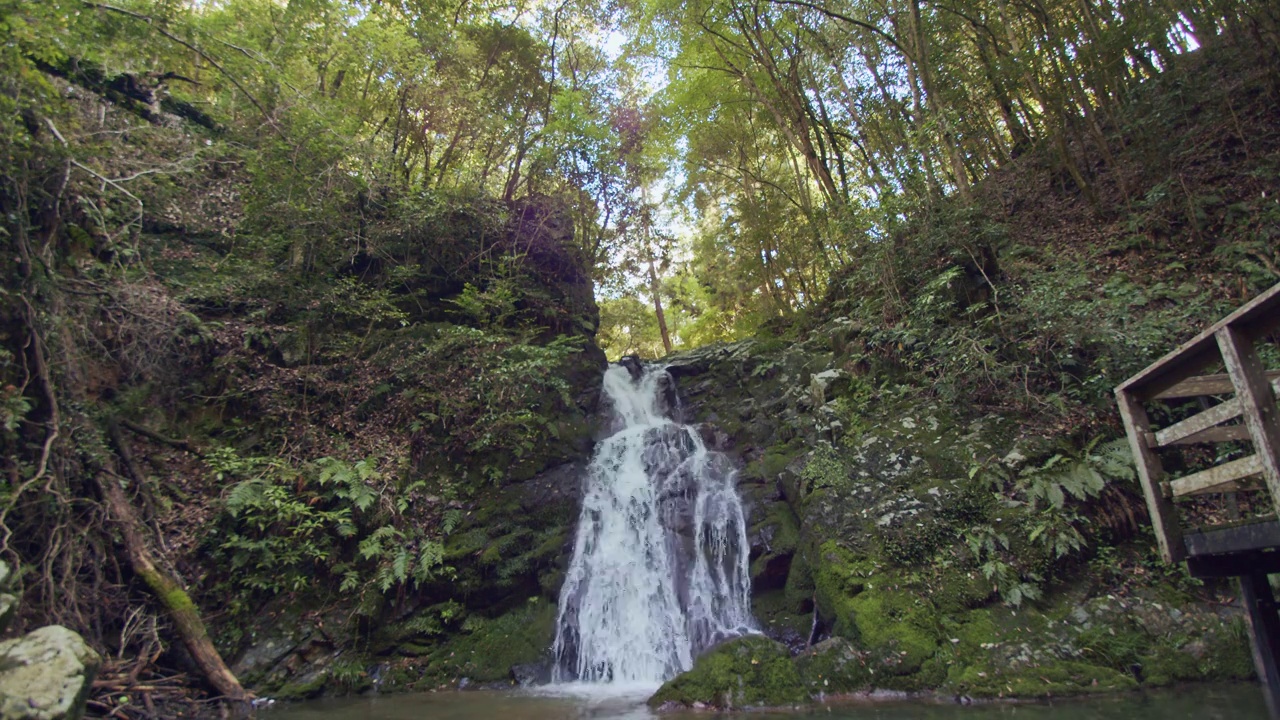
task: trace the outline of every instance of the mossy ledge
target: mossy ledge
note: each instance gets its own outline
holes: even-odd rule
[[[759,707],[794,706],[808,701],[808,694],[785,646],[761,635],[736,638],[720,644],[697,659],[693,668],[665,683],[648,701],[649,707],[666,710],[685,708],[710,708],[726,710]]]

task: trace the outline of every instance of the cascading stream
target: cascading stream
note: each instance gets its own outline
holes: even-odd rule
[[[735,488],[735,471],[725,456],[708,450],[696,429],[672,420],[676,392],[672,377],[663,369],[646,368],[636,379],[626,367],[614,364],[604,373],[603,390],[612,407],[612,434],[598,445],[588,475],[573,556],[560,597],[553,681],[657,683],[691,667],[694,656],[721,640],[757,631],[750,613],[749,549],[743,509]]]

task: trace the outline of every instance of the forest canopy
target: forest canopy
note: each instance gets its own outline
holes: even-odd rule
[[[216,147],[169,159],[177,173],[216,150],[234,155],[254,181],[247,215],[298,264],[339,249],[319,247],[317,237],[352,234],[353,215],[422,198],[556,196],[573,208],[576,242],[595,269],[606,313],[605,337],[612,353],[661,350],[739,336],[822,299],[834,271],[848,262],[871,263],[908,218],[930,213],[945,196],[969,197],[981,179],[1035,147],[1045,147],[1072,184],[1093,202],[1111,152],[1104,137],[1140,82],[1158,75],[1183,53],[1239,36],[1274,37],[1275,9],[1258,1],[964,0],[752,0],[748,2],[394,2],[230,0],[211,2],[8,0],[3,5],[7,75],[3,121],[9,143],[23,144],[35,110],[52,101],[54,75],[151,119],[168,112],[205,127],[222,139]],[[1090,147],[1103,152],[1103,167],[1086,164]],[[124,184],[117,185],[115,202],[129,204]]]

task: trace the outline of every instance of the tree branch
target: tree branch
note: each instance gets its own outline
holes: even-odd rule
[[[801,7],[813,10],[828,17],[842,21],[870,32],[882,38],[900,52],[906,58],[914,61],[912,57],[898,41],[892,35],[869,23],[805,0],[766,0],[772,4]]]
[[[285,134],[265,108],[239,81],[235,76],[230,73],[200,47],[177,36],[167,30],[151,17],[129,10],[111,5],[83,0],[83,4],[88,7],[114,12],[143,21],[153,26],[158,33],[176,43],[191,50],[217,70],[241,92],[245,95],[258,110],[266,121],[281,138],[287,140]]]

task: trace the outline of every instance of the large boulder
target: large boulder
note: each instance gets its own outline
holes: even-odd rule
[[[698,708],[738,709],[743,708],[788,706],[808,702],[809,696],[785,646],[763,636],[753,635],[727,641],[712,649],[697,659],[692,669],[665,683],[647,702],[651,707],[663,709]]]
[[[101,658],[78,634],[62,626],[46,626],[21,637],[0,643],[0,720],[67,720],[81,717],[94,678],[101,665]]]

